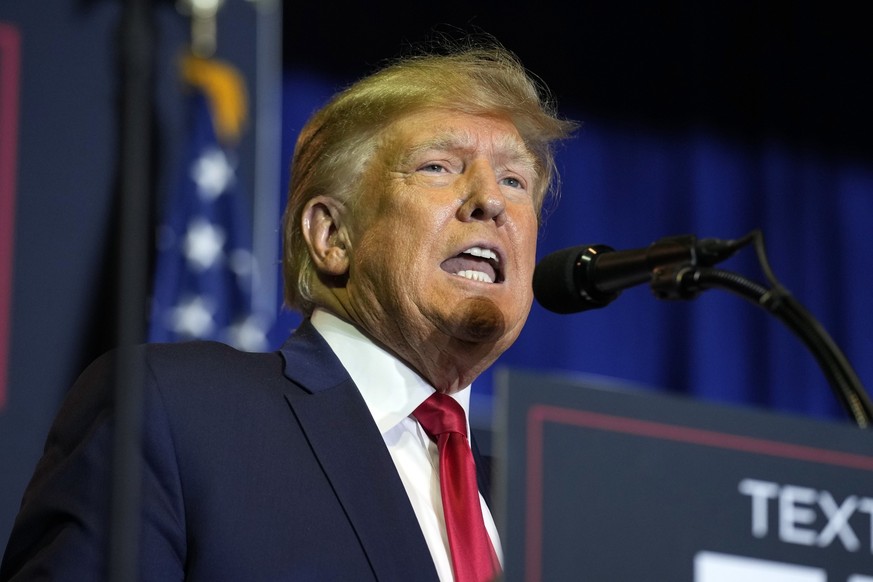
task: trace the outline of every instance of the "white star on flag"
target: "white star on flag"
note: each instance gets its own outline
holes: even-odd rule
[[[213,309],[208,300],[200,296],[193,296],[184,300],[170,311],[170,327],[177,333],[188,338],[204,338],[209,336],[215,328],[213,317]]]
[[[200,197],[205,200],[213,200],[225,193],[235,178],[234,170],[223,150],[216,147],[207,147],[202,150],[200,157],[192,164],[191,177],[197,187],[197,191]]]
[[[183,252],[190,265],[196,270],[201,272],[210,268],[223,256],[223,248],[226,238],[224,230],[220,227],[202,218],[198,217],[189,223],[183,246]]]
[[[233,325],[228,328],[228,339],[231,344],[247,351],[263,351],[268,347],[268,343],[266,335],[264,322],[257,316],[253,315],[238,323]]]

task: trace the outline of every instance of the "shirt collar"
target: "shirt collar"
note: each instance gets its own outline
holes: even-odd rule
[[[358,388],[381,432],[385,433],[411,414],[435,389],[413,370],[395,356],[377,345],[354,326],[323,309],[315,309],[310,322],[322,336],[343,365]],[[452,395],[461,405],[469,420],[470,385]]]

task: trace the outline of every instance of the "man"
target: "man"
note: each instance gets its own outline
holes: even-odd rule
[[[552,143],[569,135],[573,125],[558,118],[542,92],[511,54],[495,44],[399,60],[341,92],[309,121],[299,137],[293,161],[289,201],[284,219],[286,302],[307,317],[278,353],[252,355],[210,342],[137,347],[145,368],[142,505],[139,562],[143,580],[487,580],[499,573],[500,544],[491,513],[474,486],[466,511],[481,530],[482,550],[473,558],[466,523],[453,516],[454,492],[443,482],[463,473],[471,453],[467,444],[444,457],[443,441],[421,414],[433,399],[466,412],[471,382],[515,341],[529,313],[539,212],[554,175]],[[1,580],[96,580],[105,575],[112,419],[113,355],[100,358],[82,374],[58,417],[23,502],[0,572]],[[487,493],[484,471],[479,471],[479,489]],[[470,431],[463,416],[456,434]]]

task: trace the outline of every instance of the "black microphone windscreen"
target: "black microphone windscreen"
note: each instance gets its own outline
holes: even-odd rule
[[[576,272],[580,255],[589,247],[578,246],[556,251],[546,256],[536,265],[533,277],[533,290],[535,299],[546,309],[553,312],[563,314],[574,313],[591,307],[587,303],[587,299],[581,295],[577,285]]]

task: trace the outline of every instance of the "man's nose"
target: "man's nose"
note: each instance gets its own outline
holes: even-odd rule
[[[496,174],[490,163],[479,160],[470,165],[464,180],[464,201],[458,211],[459,219],[466,222],[475,220],[484,221],[494,220],[497,226],[501,226],[506,220],[506,200],[498,182]]]

